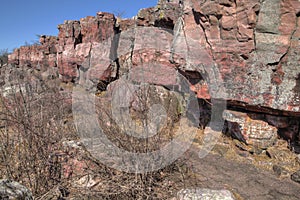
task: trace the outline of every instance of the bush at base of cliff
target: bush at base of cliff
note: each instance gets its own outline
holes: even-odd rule
[[[3,91],[1,92],[0,101],[0,177],[5,178],[19,182],[31,189],[33,195],[38,195],[44,193],[56,185],[63,181],[61,163],[57,160],[53,159],[55,152],[62,150],[61,140],[68,137],[73,133],[72,126],[68,124],[68,119],[70,112],[69,105],[64,94],[59,92],[57,88],[47,82],[32,76],[27,76],[27,71],[19,69],[17,73],[12,73],[13,68],[4,70],[7,74],[9,82],[5,82],[5,87],[9,87],[13,90],[7,96],[3,96]]]

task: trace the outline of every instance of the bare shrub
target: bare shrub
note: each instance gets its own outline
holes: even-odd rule
[[[0,98],[0,122],[1,126],[0,133],[0,176],[20,182],[29,187],[35,195],[45,192],[62,181],[61,169],[60,162],[53,160],[53,155],[61,149],[60,141],[64,138],[68,137],[75,131],[66,125],[67,119],[69,118],[70,110],[68,111],[68,103],[65,96],[58,91],[56,87],[50,86],[47,82],[32,76],[27,76],[27,71],[20,70],[14,73],[9,74],[11,82],[6,83],[4,87],[5,91]]]
[[[8,53],[9,55],[8,49],[1,49],[0,52],[0,67],[2,67],[4,65],[8,63]]]
[[[191,181],[184,161],[180,161],[156,171],[142,173],[128,173],[119,171],[103,164],[91,156],[83,146],[76,147],[68,146],[66,149],[64,141],[77,139],[75,135],[76,131],[72,125],[71,106],[70,97],[61,92],[55,81],[43,80],[39,77],[34,75],[34,71],[28,71],[20,69],[19,71],[9,71],[7,81],[3,87],[6,92],[0,98],[0,177],[17,181],[30,188],[36,199],[62,199],[67,196],[82,199],[161,199],[171,196],[184,187]],[[110,103],[108,99],[96,103],[100,124],[104,127],[107,137],[115,144],[121,148],[133,152],[150,152],[159,148],[172,140],[173,133],[176,128],[181,108],[178,100],[173,94],[158,87],[147,87],[136,91],[134,102],[130,109],[130,116],[134,123],[147,126],[152,121],[145,117],[152,104],[161,104],[165,107],[167,116],[165,124],[160,127],[156,136],[140,140],[130,136],[125,137],[111,113]],[[157,95],[157,91],[162,93]],[[111,122],[111,126],[106,125]],[[92,187],[88,186],[92,182]]]

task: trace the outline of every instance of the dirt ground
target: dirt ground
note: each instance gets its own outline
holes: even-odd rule
[[[183,189],[207,188],[215,190],[224,189],[231,191],[237,200],[296,200],[300,199],[300,184],[292,181],[289,172],[284,176],[280,176],[274,170],[270,170],[242,160],[238,160],[221,154],[215,149],[205,157],[200,159],[198,155],[200,146],[193,144],[187,152],[173,164],[157,172],[144,176],[129,174],[121,172],[113,172],[111,176],[106,180],[101,176],[98,183],[92,188],[81,188],[80,190],[69,187],[70,195],[64,199],[159,199],[164,199],[177,200],[178,192]],[[43,198],[47,200],[52,198]],[[110,190],[110,195],[107,194]]]
[[[198,187],[217,189],[227,189],[233,192],[237,198],[243,199],[264,200],[270,199],[287,200],[294,200],[300,199],[300,184],[293,182],[289,177],[279,178],[274,172],[258,168],[251,164],[243,163],[228,159],[220,155],[214,154],[208,154],[205,158],[201,159],[198,156],[199,147],[193,146],[186,154],[185,156],[187,164],[191,170],[191,173],[194,173],[200,183],[198,183]]]

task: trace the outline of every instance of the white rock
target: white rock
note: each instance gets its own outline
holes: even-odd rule
[[[226,190],[214,190],[208,189],[199,188],[195,189],[184,189],[178,192],[177,196],[179,200],[235,200],[234,196],[233,195],[230,191]]]

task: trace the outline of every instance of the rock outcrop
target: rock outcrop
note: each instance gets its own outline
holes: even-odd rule
[[[134,19],[116,19],[112,14],[100,12],[94,17],[88,17],[75,21],[67,21],[58,26],[59,32],[58,37],[50,36],[41,36],[39,45],[21,47],[9,55],[9,63],[19,66],[27,66],[39,70],[46,71],[50,68],[56,68],[62,82],[82,83],[88,81],[90,85],[101,83],[107,84],[130,72],[140,78],[141,71],[150,73],[143,73],[143,80],[161,86],[172,85],[176,78],[175,74],[179,72],[189,79],[192,89],[200,99],[219,99],[226,100],[230,109],[254,113],[262,119],[249,124],[258,123],[268,128],[265,133],[273,137],[273,133],[279,132],[288,139],[295,141],[299,139],[300,98],[300,70],[299,66],[300,36],[300,2],[296,0],[242,0],[238,1],[228,0],[209,1],[189,0],[160,0],[156,7],[141,10]],[[158,75],[153,78],[153,72]]]

